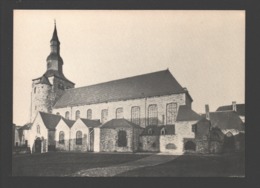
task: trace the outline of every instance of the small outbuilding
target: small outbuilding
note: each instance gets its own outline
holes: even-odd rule
[[[100,128],[100,151],[103,152],[134,152],[138,151],[139,137],[143,130],[140,126],[133,123],[125,119],[113,119],[103,124]]]

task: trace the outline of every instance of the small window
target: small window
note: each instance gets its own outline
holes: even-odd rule
[[[76,145],[82,145],[82,132],[81,131],[77,131],[76,134]]]
[[[64,132],[62,131],[60,131],[59,136],[59,144],[64,144]]]
[[[156,143],[154,142],[152,145],[153,149],[154,148],[156,147]]]
[[[78,109],[75,114],[75,118],[76,120],[80,118],[80,111]]]
[[[68,110],[65,114],[65,118],[68,119],[70,119],[69,116],[70,115]]]
[[[116,111],[116,119],[122,119],[123,117],[123,108],[117,108]]]
[[[166,133],[166,132],[165,128],[162,128],[161,131],[161,135],[165,135]]]
[[[37,125],[37,133],[40,134],[40,125]]]
[[[195,124],[193,125],[192,126],[192,132],[196,133],[197,131],[197,125]]]
[[[92,119],[92,111],[93,110],[89,109],[87,111],[87,119]]]
[[[108,114],[108,110],[107,109],[103,109],[101,112],[101,123],[105,123],[107,120]]]
[[[34,93],[36,93],[36,88],[37,90],[36,86],[34,89]]]
[[[127,146],[127,142],[126,131],[122,131],[122,130],[118,132],[118,147],[126,147]]]
[[[58,113],[57,111],[56,115],[60,115],[59,111]]]

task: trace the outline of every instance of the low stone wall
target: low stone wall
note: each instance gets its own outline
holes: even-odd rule
[[[59,141],[56,141],[56,151],[69,151],[70,149],[70,140],[64,140],[64,144],[60,144]]]
[[[159,143],[160,141],[160,152],[167,153],[178,154],[182,154],[183,152],[183,138],[178,135],[161,135],[160,138]]]
[[[86,152],[88,149],[88,143],[87,136],[85,133],[82,139],[82,144],[76,144],[76,139],[71,139],[70,147],[71,151],[75,151]]]

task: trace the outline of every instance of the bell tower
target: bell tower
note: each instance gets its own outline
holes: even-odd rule
[[[66,89],[74,88],[75,84],[69,80],[64,76],[62,68],[63,64],[63,60],[60,55],[60,43],[57,32],[56,23],[55,21],[54,25],[54,29],[52,37],[50,41],[50,53],[46,59],[47,65],[47,69],[45,73],[40,77],[32,80],[31,103],[30,122],[34,122],[33,121],[38,111],[46,112],[48,113],[52,113],[52,108],[60,97],[62,96]]]

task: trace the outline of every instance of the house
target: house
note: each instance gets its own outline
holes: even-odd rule
[[[99,127],[101,124],[99,120],[92,120],[80,118],[78,118],[75,122],[71,128],[71,133],[70,131],[71,138],[70,136],[71,142],[71,151],[89,151],[93,152],[94,150],[94,148],[95,128]],[[95,138],[98,139],[99,137]],[[98,141],[95,142],[98,143]]]
[[[206,118],[211,122],[211,127],[213,128],[217,128],[212,130],[214,132],[218,132],[219,142],[220,146],[216,146],[222,149],[215,149],[219,152],[222,152],[227,151],[227,152],[235,150],[236,151],[243,150],[244,148],[244,136],[245,128],[244,123],[237,112],[232,110],[225,110],[221,111],[209,112],[209,108],[207,104],[206,107],[206,114],[201,115]],[[219,133],[219,129],[223,134],[225,136],[223,136]]]
[[[131,122],[125,119],[121,118],[122,119],[113,119],[103,124],[100,128],[100,151],[103,152],[134,152],[138,151],[139,145],[139,135],[143,132],[143,128],[138,125]]]
[[[232,105],[227,105],[218,107],[216,111],[232,111],[236,112],[244,123],[245,123],[245,104],[236,104],[235,100],[234,102],[233,100]]]
[[[183,154],[184,152],[188,152],[192,151],[197,152],[208,152],[208,145],[204,140],[208,141],[208,137],[210,129],[210,122],[206,119],[202,117],[191,109],[189,106],[183,105],[179,107],[178,115],[174,124],[159,126],[147,126],[142,134],[140,138],[141,142],[141,150],[143,151],[160,152],[176,154]]]

